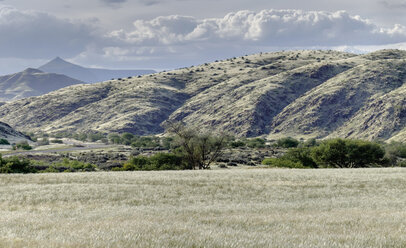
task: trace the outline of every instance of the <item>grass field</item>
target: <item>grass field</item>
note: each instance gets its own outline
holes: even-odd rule
[[[291,170],[269,169],[235,169],[231,170],[161,172],[121,172],[64,174],[0,175],[0,247],[406,247],[406,169]]]

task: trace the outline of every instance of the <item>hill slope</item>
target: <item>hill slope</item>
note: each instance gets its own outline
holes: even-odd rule
[[[19,99],[32,96],[36,96],[40,95],[71,85],[84,83],[80,81],[63,75],[52,73],[46,73],[36,69],[29,68],[21,72],[13,74],[0,77],[0,101],[7,101]]]
[[[109,80],[113,78],[118,78],[131,76],[149,74],[156,72],[153,70],[117,70],[101,69],[87,68],[77,65],[68,62],[58,57],[56,58],[38,68],[38,69],[46,72],[62,74],[66,75],[70,77],[78,79],[85,82],[90,83],[99,82]]]
[[[19,142],[20,141],[28,141],[29,139],[29,137],[28,137],[20,132],[19,132],[15,130],[7,124],[2,122],[0,122],[0,138],[2,138],[7,140],[11,143],[10,144]]]
[[[10,123],[22,130],[57,132],[80,132],[84,131],[119,132],[126,131],[141,135],[162,133],[161,124],[167,120],[181,120],[191,125],[206,126],[240,136],[266,136],[271,139],[286,136],[293,136],[298,138],[348,137],[354,138],[402,140],[406,138],[406,52],[395,50],[384,50],[366,55],[357,55],[332,51],[305,51],[266,53],[235,58],[194,67],[89,85],[72,86],[41,96],[21,100],[0,106],[0,120]]]

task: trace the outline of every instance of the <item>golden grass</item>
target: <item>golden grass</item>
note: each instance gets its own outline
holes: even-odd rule
[[[258,169],[230,170],[162,172],[124,172],[64,174],[0,175],[0,247],[406,247],[406,169],[302,170]]]

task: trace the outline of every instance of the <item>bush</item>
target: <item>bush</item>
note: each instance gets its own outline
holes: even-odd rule
[[[278,140],[277,141],[276,145],[278,146],[276,147],[289,148],[293,148],[298,146],[299,145],[299,141],[291,137],[285,137],[287,138],[282,138]]]
[[[398,157],[402,158],[406,158],[406,144],[405,144],[398,142],[392,142],[389,144],[387,144],[385,148],[386,152],[386,156],[390,158],[394,158]]]
[[[63,141],[59,139],[55,139],[50,141],[52,143],[59,144],[63,144]]]
[[[128,171],[143,170],[175,170],[190,169],[185,164],[181,156],[176,155],[171,153],[158,153],[150,157],[142,156],[132,157],[123,165],[122,170]]]
[[[397,164],[398,167],[406,167],[406,160],[402,160],[404,161],[399,161]]]
[[[255,138],[253,139],[248,139],[247,142],[247,146],[251,148],[264,148],[265,146],[265,140],[260,138]]]
[[[271,167],[286,168],[304,168],[302,164],[299,162],[295,162],[289,159],[282,157],[280,158],[267,158],[262,161],[262,164],[267,165]]]
[[[311,155],[315,162],[320,166],[326,167],[347,168],[376,166],[383,163],[385,152],[383,148],[377,143],[359,140],[341,139],[333,139],[322,142],[319,146],[312,148]]]
[[[58,168],[68,168],[64,171],[67,172],[75,172],[94,171],[97,167],[97,166],[92,164],[79,161],[75,160],[70,160],[66,158],[61,162],[57,163],[55,163],[51,166],[57,169]]]
[[[30,161],[26,159],[19,159],[18,157],[2,158],[0,154],[0,173],[29,173],[36,172],[34,168],[30,165]]]
[[[6,139],[1,138],[0,141],[0,145],[10,145],[9,141]]]
[[[28,143],[27,141],[22,141],[18,143],[13,146],[14,151],[15,150],[19,149],[26,150],[31,150],[32,148]]]
[[[318,168],[317,164],[314,160],[311,155],[311,150],[313,149],[306,147],[303,147],[299,148],[293,148],[289,150],[288,151],[283,157],[294,162],[299,163],[304,167],[313,168]]]
[[[41,146],[45,145],[49,145],[49,139],[46,137],[42,138],[42,139],[37,141],[37,144]]]
[[[245,147],[245,145],[246,145],[244,141],[240,140],[236,140],[238,141],[233,141],[230,143],[230,147],[235,148],[241,147]]]

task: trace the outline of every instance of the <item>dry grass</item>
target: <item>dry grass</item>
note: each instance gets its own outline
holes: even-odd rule
[[[0,247],[406,247],[406,210],[406,169],[306,170],[251,169],[230,170],[164,172],[132,172],[67,174],[0,175]]]

